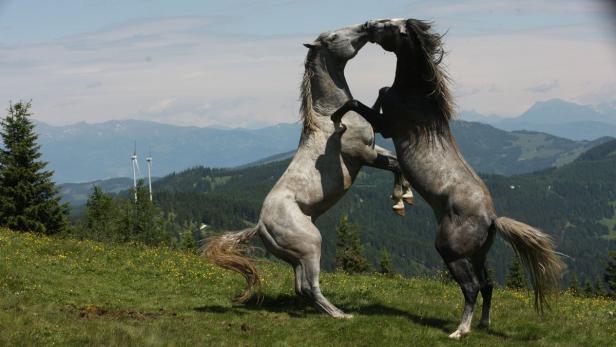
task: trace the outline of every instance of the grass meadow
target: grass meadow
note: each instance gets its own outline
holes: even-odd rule
[[[351,276],[339,273],[325,273],[322,277],[322,291],[337,305],[354,315],[352,320],[335,320],[317,312],[293,294],[291,269],[282,264],[263,261],[258,265],[264,276],[266,297],[261,305],[251,302],[243,306],[231,306],[230,297],[242,289],[243,283],[239,276],[207,264],[194,254],[160,248],[150,248],[134,244],[114,245],[69,239],[45,237],[0,229],[0,345],[13,346],[87,345],[132,346],[416,346],[616,346],[616,301],[603,298],[581,298],[565,293],[544,317],[537,316],[532,307],[530,293],[497,289],[493,300],[492,325],[488,331],[474,328],[472,334],[460,341],[451,341],[446,337],[457,325],[462,305],[462,297],[457,286],[426,278],[386,277],[378,274]],[[474,327],[478,323],[479,312],[475,313]]]

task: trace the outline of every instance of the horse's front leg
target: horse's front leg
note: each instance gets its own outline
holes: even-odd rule
[[[369,107],[362,103],[357,100],[352,99],[348,101],[331,115],[331,119],[336,125],[340,124],[343,116],[350,111],[354,111],[366,119],[371,125],[375,132],[380,133],[387,132],[388,129],[385,119],[381,113],[376,109]],[[377,98],[377,102],[374,107],[376,107],[376,105],[380,105],[380,102]]]

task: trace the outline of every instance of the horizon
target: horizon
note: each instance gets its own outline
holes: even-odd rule
[[[296,125],[301,126],[301,119],[285,121],[278,123],[259,125],[253,127],[233,126],[229,126],[221,124],[200,125],[180,124],[174,124],[170,122],[144,119],[129,118],[115,119],[109,119],[91,122],[87,120],[80,120],[73,123],[63,124],[53,124],[34,118],[35,122],[45,124],[43,125],[54,127],[68,127],[82,124],[91,125],[99,125],[114,122],[130,121],[143,122],[180,127],[186,127],[205,128],[221,130],[256,130],[285,125]],[[453,120],[455,121],[477,122],[495,127],[495,121],[497,121],[520,118],[535,107],[543,103],[556,102],[562,102],[584,107],[592,107],[595,112],[595,107],[602,104],[581,104],[574,101],[570,101],[558,98],[554,98],[542,101],[538,101],[533,104],[526,110],[520,114],[509,117],[503,117],[496,115],[487,115],[479,113],[473,110],[459,110]],[[471,115],[475,117],[479,116],[485,119],[469,118],[465,118],[465,115]],[[612,103],[616,103],[616,100],[612,100]],[[612,123],[608,118],[607,122]],[[616,107],[613,107],[615,111],[616,113]]]
[[[548,1],[489,2],[484,0],[457,2],[395,1],[385,4],[362,1],[350,9],[342,2],[328,2],[328,12],[321,11],[322,1],[308,3],[271,0],[259,2],[244,0],[235,3],[182,1],[171,4],[160,1],[86,2],[75,4],[68,1],[34,4],[42,10],[35,13],[29,11],[35,1],[0,1],[0,64],[5,82],[0,88],[0,99],[4,102],[33,99],[34,119],[55,126],[84,122],[94,124],[112,120],[141,120],[184,126],[254,129],[284,123],[295,123],[299,118],[299,87],[305,53],[301,43],[312,39],[322,32],[374,18],[410,17],[434,20],[438,32],[448,32],[445,42],[448,53],[445,61],[454,81],[452,86],[459,112],[474,111],[486,116],[510,117],[519,115],[536,103],[556,98],[584,105],[595,105],[616,100],[616,23],[609,0],[566,0],[556,4]],[[368,45],[349,64],[346,75],[355,97],[367,103],[373,101],[379,88],[391,82],[395,58],[373,45]]]

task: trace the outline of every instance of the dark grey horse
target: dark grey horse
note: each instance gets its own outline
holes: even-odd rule
[[[374,145],[374,132],[370,124],[362,117],[354,113],[349,114],[347,120],[348,129],[337,128],[328,116],[352,98],[344,74],[345,65],[368,41],[369,28],[365,25],[357,25],[322,34],[310,45],[305,64],[305,73],[301,88],[304,125],[299,147],[291,163],[265,199],[257,225],[239,232],[223,234],[209,239],[204,248],[204,256],[222,267],[239,272],[247,280],[247,289],[235,300],[241,302],[250,297],[250,288],[259,284],[259,278],[255,267],[245,253],[247,240],[258,234],[268,250],[275,255],[291,264],[295,272],[295,291],[314,303],[316,307],[334,317],[345,318],[350,317],[328,301],[321,292],[319,282],[321,247],[321,235],[314,223],[318,217],[335,204],[351,186],[361,167],[367,165],[389,170],[396,174],[398,183],[393,195],[398,199],[405,197],[409,198],[410,192],[400,172],[395,155]]]
[[[376,103],[372,109],[355,100],[350,100],[331,117],[337,124],[346,112],[352,110],[364,116],[376,130],[393,138],[402,170],[407,179],[432,208],[438,223],[435,246],[445,262],[451,274],[462,288],[465,304],[460,325],[449,337],[457,339],[470,332],[472,316],[477,296],[480,291],[484,299],[480,326],[488,326],[490,322],[489,313],[491,303],[492,287],[485,266],[486,255],[497,232],[512,245],[529,272],[535,295],[535,307],[541,311],[546,302],[549,289],[556,289],[564,265],[559,259],[549,236],[526,224],[504,217],[497,217],[490,194],[485,184],[463,158],[450,131],[449,123],[453,114],[452,100],[448,87],[448,78],[440,65],[443,55],[441,36],[431,32],[429,23],[416,20],[397,19],[377,21],[369,26],[374,30],[370,39],[397,56],[395,79],[391,87],[381,89]]]

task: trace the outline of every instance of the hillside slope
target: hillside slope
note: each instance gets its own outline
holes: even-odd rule
[[[428,346],[451,345],[446,334],[456,328],[462,299],[456,286],[429,279],[388,278],[378,275],[348,276],[343,274],[325,273],[321,280],[324,293],[355,317],[350,320],[335,320],[318,313],[294,297],[290,267],[264,261],[257,265],[264,275],[266,295],[262,305],[231,306],[229,296],[243,288],[240,277],[204,263],[194,255],[157,248],[146,248],[134,245],[109,245],[86,241],[41,237],[0,229],[0,345],[23,345],[190,346],[284,345],[301,346],[397,346],[401,345]],[[613,313],[616,309],[616,302],[603,299],[584,299],[563,295],[554,310],[541,320],[533,311],[529,294],[496,289],[493,301],[492,327],[488,330],[476,329],[461,343],[472,346],[608,346],[616,332]]]

